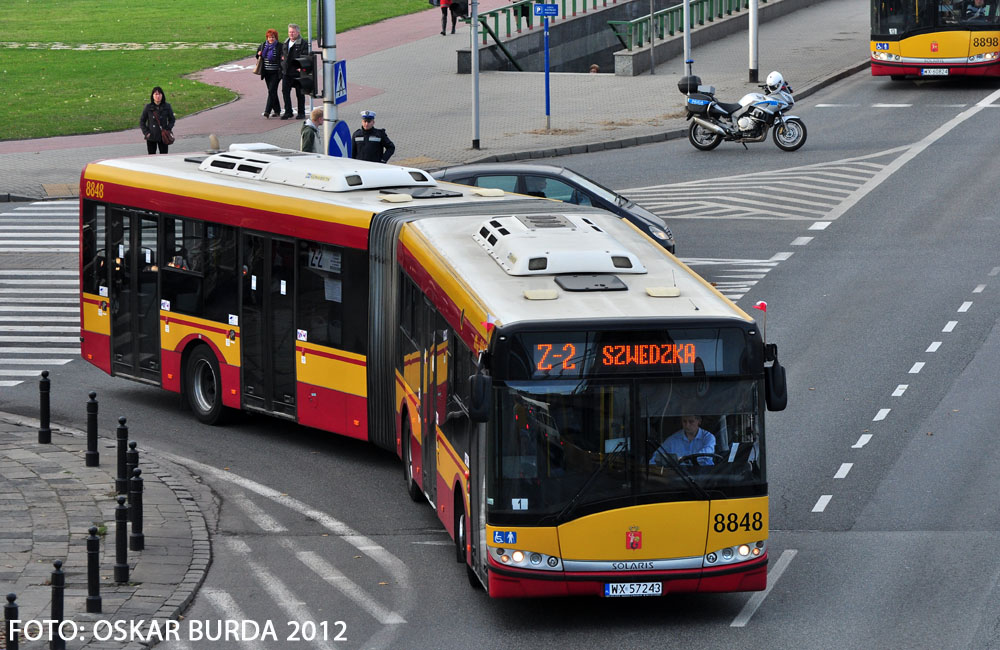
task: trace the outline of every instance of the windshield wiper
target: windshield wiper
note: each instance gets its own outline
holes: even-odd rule
[[[678,474],[691,490],[704,500],[710,500],[711,498],[707,492],[701,487],[681,465],[677,459],[672,454],[659,451],[660,447],[657,447],[657,451],[654,454],[654,459],[657,455],[666,461],[670,467]]]
[[[579,500],[587,491],[593,482],[604,469],[611,461],[627,449],[626,441],[622,439],[611,452],[607,454],[598,466],[588,477],[578,491],[561,511],[554,516],[555,520],[557,524],[563,521],[575,508]]]

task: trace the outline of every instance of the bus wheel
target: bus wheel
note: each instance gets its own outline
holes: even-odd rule
[[[404,417],[404,423],[402,427],[403,441],[403,450],[404,478],[406,482],[408,494],[413,502],[420,502],[424,496],[414,478],[413,469],[412,448],[410,443],[411,437],[411,431],[410,426]]]
[[[466,537],[466,518],[464,510],[464,503],[462,505],[460,496],[456,495],[455,504],[455,535],[456,561],[459,563],[466,563],[466,548],[467,544]]]
[[[223,419],[224,409],[222,402],[222,396],[221,377],[218,363],[214,355],[207,346],[199,345],[191,354],[187,361],[185,377],[185,391],[188,403],[198,420],[209,425],[218,424]]]

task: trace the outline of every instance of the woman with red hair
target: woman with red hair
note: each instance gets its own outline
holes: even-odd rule
[[[256,56],[261,62],[260,75],[267,85],[268,93],[266,106],[262,116],[268,119],[272,113],[276,118],[280,113],[280,106],[277,93],[278,84],[281,78],[281,46],[278,40],[278,32],[274,29],[267,29],[266,34],[266,40],[258,48]]]

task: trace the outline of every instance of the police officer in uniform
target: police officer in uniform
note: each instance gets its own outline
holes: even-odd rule
[[[375,162],[387,163],[396,148],[387,135],[385,130],[374,127],[375,111],[361,111],[362,127],[353,133],[353,139],[352,158]]]

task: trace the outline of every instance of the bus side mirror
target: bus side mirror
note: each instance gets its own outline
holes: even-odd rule
[[[484,423],[488,421],[490,413],[492,409],[492,378],[488,375],[478,373],[470,377],[470,386],[469,417],[473,422]]]
[[[785,409],[787,405],[787,387],[785,370],[776,358],[775,358],[771,366],[765,367],[764,371],[765,399],[768,410],[773,411],[781,411]]]

